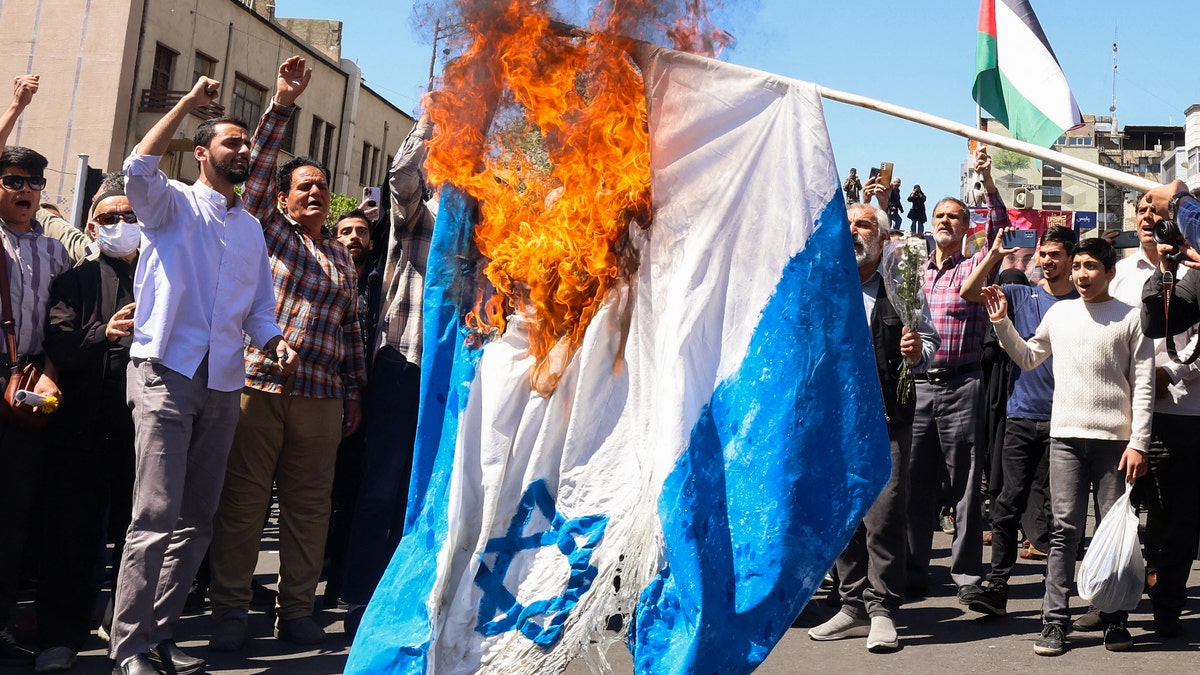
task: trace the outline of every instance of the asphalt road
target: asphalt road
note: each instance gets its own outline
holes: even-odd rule
[[[814,599],[757,672],[766,675],[821,673],[951,674],[1009,672],[1113,674],[1150,673],[1157,675],[1200,672],[1200,564],[1192,567],[1189,610],[1183,617],[1184,637],[1166,641],[1153,636],[1148,599],[1144,599],[1128,623],[1136,644],[1131,652],[1111,653],[1103,649],[1100,632],[1069,635],[1069,651],[1055,659],[1033,655],[1032,646],[1040,627],[1043,562],[1019,561],[1014,571],[1007,618],[983,618],[957,603],[947,570],[950,537],[938,532],[935,539],[932,597],[906,605],[896,618],[903,648],[893,654],[870,654],[863,639],[816,643],[807,637],[806,628],[821,622],[837,611],[826,605],[821,595]],[[187,615],[181,623],[181,645],[191,653],[209,660],[208,672],[217,675],[272,673],[292,675],[330,675],[343,672],[349,646],[342,633],[343,608],[321,611],[318,617],[330,636],[321,648],[303,651],[271,637],[271,618],[263,612],[251,613],[248,647],[235,654],[211,653],[206,646],[211,623],[206,614]],[[99,675],[111,672],[111,664],[104,655],[104,644],[93,634],[72,673],[80,675]],[[272,585],[278,560],[275,550],[266,550],[260,554],[257,580]],[[618,673],[632,673],[632,664],[627,651],[617,645],[606,654]],[[571,675],[584,675],[590,671],[578,661],[566,671]],[[0,674],[29,673],[32,669],[0,668]],[[273,549],[274,521],[267,532],[266,547]]]

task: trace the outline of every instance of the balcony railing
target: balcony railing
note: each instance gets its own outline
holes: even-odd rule
[[[156,89],[143,89],[138,112],[152,112],[165,113],[172,109],[179,100],[189,92],[183,91]],[[196,108],[190,113],[206,120],[218,117],[225,113],[225,106],[215,102],[208,105]]]

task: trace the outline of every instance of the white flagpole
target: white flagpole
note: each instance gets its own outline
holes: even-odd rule
[[[1146,191],[1159,186],[1156,182],[1113,169],[1069,155],[1003,136],[929,114],[862,96],[818,86],[821,96],[828,99],[880,112],[942,130],[990,145],[1007,149],[1113,183],[1141,191]]]

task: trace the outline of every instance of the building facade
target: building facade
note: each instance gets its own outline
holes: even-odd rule
[[[1200,104],[1188,108],[1188,136],[1184,127],[1128,125],[1120,129],[1114,117],[1083,114],[1083,124],[1060,137],[1053,146],[1054,150],[1110,168],[1161,183],[1180,177],[1194,187],[1200,183],[1200,172],[1195,167],[1200,161]],[[1049,162],[1037,161],[1006,151],[993,151],[993,177],[1006,203],[1013,207],[1095,213],[1099,229],[1131,229],[1140,193]],[[961,173],[964,198],[969,198],[976,177],[969,163],[964,162]],[[1011,138],[1007,129],[995,119],[985,119],[986,130]]]
[[[194,111],[183,123],[161,166],[169,176],[190,182],[198,176],[190,139],[198,123],[223,113],[243,118],[253,127],[273,94],[278,64],[291,55],[305,56],[314,75],[294,117],[280,162],[299,154],[317,157],[332,170],[332,190],[360,198],[365,187],[382,185],[391,154],[413,126],[415,119],[363,84],[361,72],[353,62],[340,57],[341,27],[340,21],[275,18],[273,1],[253,0],[25,0],[0,3],[0,21],[8,38],[0,43],[0,74],[41,74],[40,91],[19,122],[8,142],[36,149],[50,160],[45,198],[69,211],[74,203],[80,154],[87,154],[89,166],[114,172],[143,135],[203,75],[221,81],[220,104]]]

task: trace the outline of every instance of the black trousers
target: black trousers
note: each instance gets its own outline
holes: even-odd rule
[[[1032,543],[1044,552],[1049,552],[1048,535],[1046,526],[1049,507],[1047,486],[1048,478],[1048,453],[1050,442],[1050,421],[1009,418],[1007,422],[1004,443],[1001,450],[1002,490],[993,503],[991,511],[992,530],[991,569],[987,577],[990,582],[1007,582],[1017,559],[1019,545],[1017,534],[1024,514],[1029,510],[1035,520],[1040,515],[1045,548],[1037,545],[1034,535],[1030,536]],[[1040,499],[1031,500],[1031,495],[1037,487]]]
[[[1153,437],[1148,453],[1149,473],[1137,482],[1137,487],[1147,514],[1145,544],[1148,565],[1157,571],[1157,582],[1150,593],[1155,613],[1178,616],[1187,600],[1187,582],[1200,537],[1200,452],[1196,445],[1200,432],[1200,417],[1156,413],[1153,418]]]
[[[66,646],[79,652],[90,633],[97,597],[103,584],[104,554],[108,540],[114,541],[113,570],[119,562],[131,514],[134,471],[133,427],[129,410],[124,409],[124,419],[112,420],[107,429],[97,429],[96,445],[88,449],[48,446],[39,500],[40,526],[36,607],[40,641],[47,647]]]
[[[43,459],[44,432],[26,429],[4,420],[0,420],[0,627],[7,624],[16,597],[25,549],[31,530],[35,501]],[[0,378],[1,386],[8,378]]]

